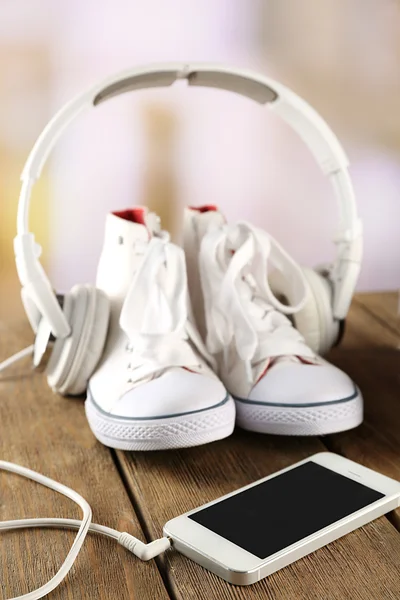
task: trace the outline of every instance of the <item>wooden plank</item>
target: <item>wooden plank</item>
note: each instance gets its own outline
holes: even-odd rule
[[[400,598],[400,579],[398,575],[400,567],[399,534],[385,517],[361,529],[303,559],[258,583],[246,588],[234,587],[177,553],[169,552],[162,561],[166,578],[175,597],[181,600],[189,598],[202,598],[224,600],[230,598],[253,600],[261,598],[279,600],[345,599],[356,600]],[[326,449],[318,439],[276,437],[237,431],[229,439],[200,447],[173,452],[117,453],[126,480],[148,526],[151,537],[159,536],[166,521],[173,517],[280,469],[319,451]],[[292,510],[296,511],[296,503],[294,498]]]
[[[350,313],[344,343],[330,353],[329,360],[349,374],[360,388],[363,394],[365,409],[365,419],[363,425],[354,430],[327,437],[324,441],[330,449],[400,481],[400,384],[399,377],[400,354],[397,348],[399,338],[397,333],[376,318],[371,311],[365,310],[365,302],[353,303]],[[393,515],[394,522],[400,530],[400,508]],[[386,294],[383,298],[382,308],[385,299],[392,303],[393,297]],[[378,298],[374,298],[374,307],[379,306]],[[381,313],[385,314],[384,307]]]
[[[94,511],[94,521],[119,529],[129,531],[140,538],[145,539],[109,450],[96,442],[87,424],[81,399],[65,399],[52,393],[42,375],[32,374],[27,360],[0,377],[0,455],[2,459],[15,462],[41,472],[75,489],[87,499]],[[111,540],[89,534],[73,569],[63,584],[51,594],[51,599],[132,599],[165,599],[169,598],[155,562],[143,563]],[[25,593],[50,579],[63,560],[74,539],[74,532],[47,530],[1,533],[0,560],[0,581],[1,597],[8,598]],[[47,516],[80,518],[79,511],[74,504],[58,494],[17,476],[0,472],[0,519]],[[25,325],[11,332],[4,322],[0,327],[0,361],[31,342],[31,335]]]
[[[276,438],[237,431],[230,439],[206,446],[169,454],[167,464],[163,455],[156,453],[137,455],[117,453],[123,471],[153,536],[159,535],[163,524],[170,518],[279,469],[321,449],[321,444],[316,440],[285,438]],[[327,598],[395,598],[399,596],[399,537],[386,518],[382,518],[283,570],[250,588],[234,588],[179,555],[169,554],[164,563],[170,585],[177,598],[199,597],[216,598],[294,598],[298,599]],[[342,348],[332,353],[332,360],[348,371],[363,388],[367,386],[364,377],[375,379],[381,370],[373,367],[381,346],[390,354],[390,368],[393,375],[385,384],[385,411],[375,399],[375,393],[364,391],[367,399],[367,424],[353,431],[328,438],[329,447],[362,463],[396,477],[398,473],[399,464],[397,448],[393,448],[391,438],[397,425],[391,431],[385,427],[387,438],[369,425],[368,420],[376,421],[383,428],[390,415],[398,386],[393,380],[397,373],[395,365],[397,357],[392,351],[395,335],[382,325],[377,329],[366,318],[364,312],[353,307],[349,320],[345,342]]]
[[[400,313],[399,292],[387,292],[383,293],[370,293],[358,294],[355,298],[355,304],[361,306],[374,317],[383,325],[395,332],[400,334]],[[399,346],[400,340],[399,338],[395,346]]]
[[[390,348],[393,349],[397,347],[398,334],[385,321],[377,319],[374,313],[370,310],[366,310],[366,306],[365,302],[359,302],[361,295],[357,295],[354,302],[352,304],[346,321],[344,338],[340,345],[331,352],[327,358],[331,359],[337,351],[356,349],[358,351],[364,349]]]

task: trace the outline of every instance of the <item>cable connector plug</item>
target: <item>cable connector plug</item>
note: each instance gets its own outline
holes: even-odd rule
[[[127,532],[122,532],[118,539],[118,543],[131,552],[140,559],[144,561],[147,561],[161,554],[171,547],[171,543],[169,539],[165,537],[158,539],[146,544]]]

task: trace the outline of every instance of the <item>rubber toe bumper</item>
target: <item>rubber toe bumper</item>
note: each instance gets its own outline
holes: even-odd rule
[[[273,367],[253,389],[248,399],[236,398],[237,424],[244,429],[264,433],[283,435],[324,435],[352,429],[363,421],[363,400],[360,391],[346,374],[329,363],[321,365],[308,365],[293,363],[283,363]]]
[[[142,417],[138,418],[120,416],[105,412],[96,404],[89,392],[85,404],[86,415],[90,426],[97,439],[105,445],[116,449],[127,450],[162,450],[195,446],[218,440],[228,436],[233,432],[235,421],[235,403],[229,395],[219,402],[206,408],[170,415],[166,414],[155,418]]]

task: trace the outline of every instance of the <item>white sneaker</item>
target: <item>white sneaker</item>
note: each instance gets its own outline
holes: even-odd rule
[[[127,450],[155,450],[193,446],[224,438],[232,433],[235,421],[235,404],[220,381],[206,362],[207,352],[195,327],[190,320],[184,250],[169,242],[168,233],[160,231],[158,217],[142,208],[107,215],[105,240],[98,268],[97,286],[106,292],[111,302],[110,326],[104,355],[89,382],[86,404],[86,413],[91,428],[98,440],[110,447]]]
[[[205,335],[207,348],[217,359],[221,379],[236,401],[237,424],[243,428],[259,432],[286,435],[321,435],[349,429],[361,424],[363,416],[363,404],[361,394],[350,378],[342,371],[314,354],[286,316],[302,308],[308,292],[307,283],[300,268],[274,239],[261,230],[246,223],[228,226],[223,217],[214,207],[186,209],[184,225],[184,242],[188,272],[189,286],[199,330]],[[292,281],[296,306],[284,306],[273,294],[268,282],[268,272],[276,268]]]

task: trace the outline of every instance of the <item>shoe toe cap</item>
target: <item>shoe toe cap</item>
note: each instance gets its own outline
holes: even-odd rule
[[[222,383],[216,378],[196,373],[183,369],[174,369],[155,379],[137,386],[125,393],[112,407],[111,414],[134,419],[159,419],[179,416],[211,409],[224,402],[227,398],[227,392]]]
[[[311,365],[300,363],[281,363],[273,366],[259,382],[253,388],[248,399],[257,402],[287,406],[291,405],[306,406],[345,401],[354,398],[357,393],[356,386],[349,376],[336,367],[328,363],[317,365]]]

